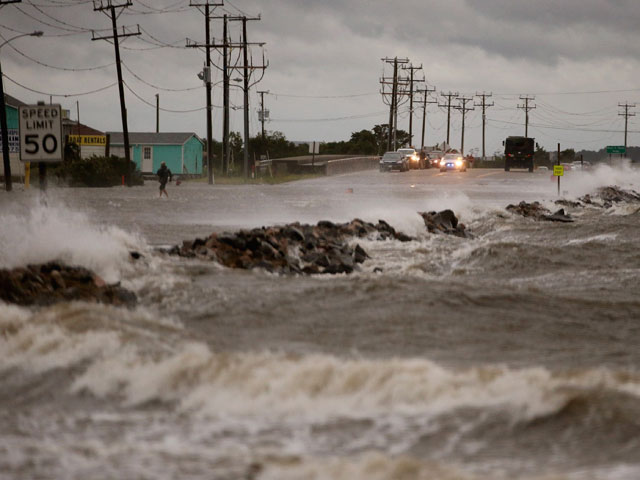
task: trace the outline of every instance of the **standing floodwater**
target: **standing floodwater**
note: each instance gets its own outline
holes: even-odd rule
[[[636,291],[640,278],[640,204],[630,201],[607,203],[597,199],[597,188],[609,185],[640,191],[639,172],[605,168],[592,172],[576,172],[563,178],[564,196],[572,201],[591,193],[594,202],[564,205],[574,223],[539,222],[507,212],[506,205],[535,200],[555,212],[555,185],[546,174],[484,170],[442,174],[433,170],[394,174],[368,172],[273,186],[212,186],[188,182],[171,189],[170,197],[159,199],[157,182],[138,188],[50,189],[47,206],[40,205],[35,191],[0,194],[0,269],[54,260],[92,269],[108,282],[117,282],[138,294],[139,306],[129,309],[77,302],[30,309],[0,303],[0,478],[135,479],[181,478],[286,480],[433,479],[638,479],[640,472],[640,304]],[[375,222],[382,218],[415,241],[354,239],[370,257],[351,275],[278,276],[264,271],[226,269],[215,262],[166,255],[161,249],[213,233],[293,222],[348,221],[354,218]],[[419,212],[452,208],[475,238],[428,234]]]

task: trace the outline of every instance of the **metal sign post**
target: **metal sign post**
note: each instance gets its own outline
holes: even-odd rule
[[[554,176],[557,176],[557,191],[559,197],[560,195],[560,177],[563,176],[564,172],[564,168],[560,163],[560,158],[561,152],[560,143],[558,143],[557,158],[557,165],[554,166]]]
[[[37,105],[19,106],[19,113],[20,161],[25,162],[39,162],[40,188],[46,191],[46,164],[62,162],[63,158],[62,125],[62,112],[60,104],[48,105],[41,102]]]

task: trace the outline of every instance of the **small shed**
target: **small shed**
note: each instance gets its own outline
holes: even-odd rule
[[[129,139],[131,158],[142,173],[156,173],[163,161],[167,166],[174,174],[197,175],[202,174],[204,141],[192,132],[180,133],[168,132],[157,133],[129,132]],[[110,153],[124,158],[124,140],[122,132],[109,132],[110,144]]]

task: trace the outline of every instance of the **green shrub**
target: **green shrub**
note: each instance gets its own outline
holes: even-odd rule
[[[96,156],[86,159],[82,159],[72,155],[71,158],[54,168],[52,172],[58,179],[61,183],[65,183],[73,187],[108,187],[121,185],[123,176],[127,177],[127,163],[125,159],[114,156],[106,157],[102,156],[100,157]],[[133,162],[129,162],[131,173],[132,171],[131,185],[141,185],[144,183],[140,171],[136,170],[136,166]]]

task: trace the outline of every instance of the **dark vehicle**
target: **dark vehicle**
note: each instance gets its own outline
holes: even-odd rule
[[[410,169],[423,169],[424,167],[422,158],[414,148],[402,148],[397,150],[397,152],[401,153],[407,158],[408,164]]]
[[[527,168],[529,172],[533,172],[534,166],[534,147],[535,143],[533,138],[515,136],[511,136],[506,139],[504,143],[505,147],[505,159],[504,170],[509,172],[511,168]]]
[[[407,156],[402,153],[398,152],[386,152],[381,159],[379,164],[380,172],[391,171],[391,170],[408,171],[409,169],[409,161]]]
[[[430,166],[435,168],[439,168],[441,159],[444,155],[444,152],[440,151],[432,151],[428,153],[429,158]]]

